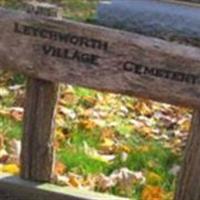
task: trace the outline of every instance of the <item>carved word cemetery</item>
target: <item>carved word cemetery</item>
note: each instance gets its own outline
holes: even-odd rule
[[[29,77],[27,85],[27,95],[25,107],[24,130],[22,142],[21,165],[21,178],[26,180],[43,182],[51,180],[54,157],[53,139],[55,109],[58,93],[58,83],[63,83],[81,86],[98,90],[141,97],[175,105],[189,107],[193,108],[197,111],[192,124],[192,134],[186,154],[176,193],[176,200],[200,200],[200,195],[199,188],[193,187],[200,184],[200,174],[197,174],[193,168],[188,166],[196,162],[195,166],[199,166],[200,162],[197,153],[199,148],[195,150],[191,147],[196,137],[195,135],[200,131],[200,114],[197,114],[200,107],[200,49],[196,46],[188,44],[181,44],[177,42],[172,42],[146,35],[138,34],[84,23],[80,23],[60,18],[55,13],[55,7],[50,7],[47,9],[39,7],[39,11],[33,7],[29,7],[28,11],[17,11],[0,8],[0,69],[13,71],[24,74]],[[6,191],[15,183],[0,182],[0,187],[4,185]],[[66,199],[85,199],[81,197],[70,197]],[[56,199],[55,195],[51,197],[49,194],[49,199]],[[51,13],[46,10],[53,9]],[[193,156],[189,151],[192,150]]]

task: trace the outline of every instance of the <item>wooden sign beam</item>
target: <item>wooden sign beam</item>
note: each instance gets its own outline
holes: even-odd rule
[[[173,44],[157,39],[91,25],[64,20],[59,20],[34,16],[19,12],[7,10],[0,8],[0,68],[8,70],[14,70],[30,76],[57,82],[63,82],[92,88],[100,90],[109,91],[125,94],[139,96],[178,105],[191,106],[199,107],[200,87],[200,49],[196,48]]]

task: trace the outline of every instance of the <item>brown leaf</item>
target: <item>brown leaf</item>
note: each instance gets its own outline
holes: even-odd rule
[[[62,163],[58,161],[57,161],[55,165],[54,172],[54,174],[59,175],[63,175],[66,171],[67,170],[66,166]]]

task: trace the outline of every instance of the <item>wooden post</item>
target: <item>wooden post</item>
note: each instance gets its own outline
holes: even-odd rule
[[[25,107],[24,122],[24,132],[22,140],[21,167],[21,177],[28,180],[37,181],[41,182],[50,181],[52,175],[52,171],[54,166],[54,149],[53,145],[54,131],[55,111],[58,93],[58,84],[48,81],[38,79],[28,78]],[[59,16],[60,10],[56,6],[42,3],[37,3],[33,2],[27,4],[27,12],[36,15],[40,15],[51,16],[55,17]]]
[[[191,131],[185,152],[184,160],[183,162],[176,193],[175,198],[175,200],[199,200],[200,198],[200,112],[199,110],[195,110],[193,116],[191,128]]]
[[[177,200],[199,200],[200,198],[200,110],[195,109],[193,112],[192,122],[191,124],[191,128],[185,151],[184,158],[182,165],[181,171],[179,175],[179,179],[177,185],[176,191],[174,199]],[[186,0],[184,1],[191,2],[200,3],[200,0]]]

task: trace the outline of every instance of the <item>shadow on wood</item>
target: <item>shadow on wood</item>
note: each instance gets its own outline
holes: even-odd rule
[[[23,180],[17,177],[15,177],[7,175],[2,175],[4,176],[0,176],[0,199],[3,200],[129,200],[127,199],[114,196],[92,192],[85,190],[81,190],[73,188],[65,187],[61,187],[49,184],[40,184]]]

